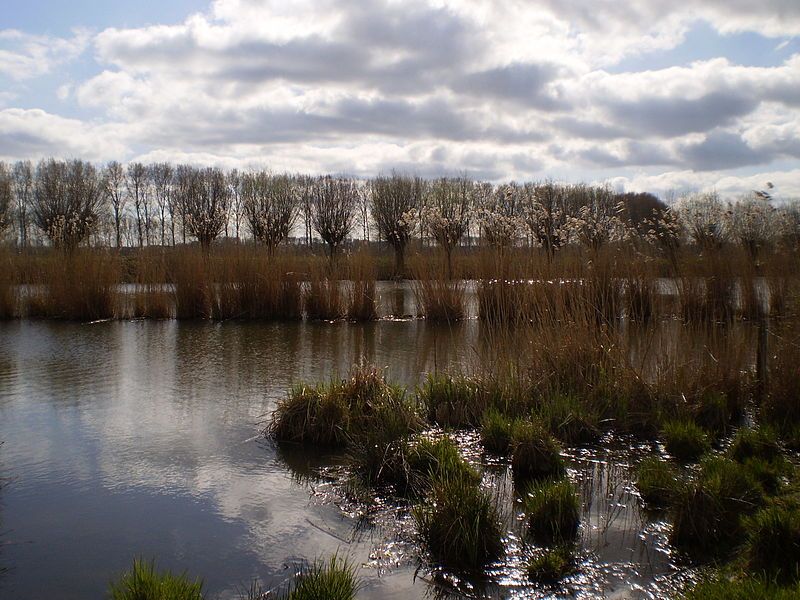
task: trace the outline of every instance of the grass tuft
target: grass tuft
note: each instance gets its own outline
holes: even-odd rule
[[[748,569],[752,571],[782,582],[795,581],[800,577],[800,508],[795,504],[784,504],[776,503],[761,510],[751,517],[747,518],[744,523],[746,538],[744,554],[746,558]]]
[[[566,478],[558,481],[546,481],[532,486],[527,493],[523,505],[527,517],[529,529],[534,538],[544,543],[550,544],[574,540],[577,534],[580,521],[580,501],[572,484]]]
[[[433,478],[429,499],[413,508],[412,515],[424,547],[434,562],[455,570],[477,571],[490,562],[497,559],[503,552],[502,532],[496,500],[469,477],[448,474]]]
[[[676,495],[680,484],[680,479],[678,473],[672,464],[658,457],[653,456],[646,458],[640,462],[635,471],[636,484],[642,499],[648,507],[659,509],[667,507]]]
[[[191,581],[186,574],[175,575],[168,571],[156,572],[154,561],[146,562],[137,558],[133,563],[132,568],[110,584],[109,592],[112,600],[203,600],[202,581],[198,580]]]
[[[560,455],[560,447],[550,433],[539,422],[520,422],[513,427],[511,444],[512,462],[512,470],[517,483],[533,479],[553,478],[561,476],[565,471],[563,461]]]
[[[516,421],[509,418],[501,412],[495,409],[490,409],[484,415],[481,425],[481,439],[483,444],[484,450],[490,453],[503,456],[509,454],[511,450],[512,431],[516,424]]]
[[[529,579],[538,583],[549,584],[553,584],[557,583],[572,573],[575,569],[575,562],[573,548],[569,545],[562,544],[554,548],[544,549],[531,558],[527,565],[527,572]]]
[[[662,433],[667,452],[681,462],[694,462],[710,449],[710,444],[707,433],[692,421],[669,421],[662,427]]]
[[[327,561],[317,560],[312,563],[303,565],[292,581],[288,590],[278,597],[282,600],[353,600],[359,588],[359,583],[354,565],[347,559],[334,554]]]
[[[672,509],[673,527],[670,540],[673,544],[697,556],[724,556],[742,540],[742,518],[762,505],[764,500],[763,489],[750,470],[735,461],[721,457],[709,457],[702,462],[698,474],[690,484],[678,490]]]

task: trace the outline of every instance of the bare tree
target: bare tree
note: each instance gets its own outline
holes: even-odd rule
[[[405,272],[404,264],[405,250],[413,231],[413,221],[410,216],[419,208],[423,198],[424,184],[419,177],[407,177],[394,174],[390,177],[378,177],[371,181],[371,211],[372,217],[378,229],[379,235],[391,245],[395,254],[395,275],[399,277]]]
[[[329,256],[333,263],[338,248],[352,229],[355,212],[358,201],[359,191],[355,182],[349,179],[324,176],[315,180],[311,192],[311,222],[314,229],[328,246]]]
[[[444,252],[446,257],[448,278],[452,278],[452,250],[458,244],[469,227],[474,191],[474,183],[465,177],[457,178],[442,178],[435,181],[429,186],[422,214],[422,218],[431,234]]]
[[[14,164],[13,172],[14,190],[16,201],[16,210],[19,229],[19,242],[22,247],[27,247],[28,243],[29,224],[28,219],[28,211],[31,203],[33,191],[33,168],[30,161],[19,161]]]
[[[370,190],[369,186],[359,187],[359,191],[357,203],[358,214],[362,230],[362,239],[369,243],[370,239]]]
[[[162,246],[166,245],[166,222],[167,216],[171,202],[173,173],[171,165],[167,163],[158,163],[150,166],[149,169],[154,188],[155,197],[159,212],[160,234]]]
[[[115,161],[111,161],[107,165],[103,172],[103,180],[104,191],[113,211],[116,244],[117,248],[121,247],[121,221],[128,197],[126,193],[126,181],[125,170],[119,162]]]
[[[235,237],[238,241],[240,237],[240,227],[242,218],[244,215],[244,210],[242,194],[242,183],[243,177],[237,169],[234,169],[226,175],[230,198],[230,215],[233,219]]]
[[[12,209],[14,197],[13,194],[13,184],[12,186],[13,177],[11,168],[4,162],[0,161],[0,240],[12,221]]]
[[[312,208],[312,195],[314,184],[314,180],[307,176],[300,175],[295,177],[295,182],[298,188],[299,192],[300,210],[302,214],[304,227],[304,237],[306,244],[310,247],[313,241]]]
[[[147,218],[146,209],[147,168],[139,162],[128,164],[126,184],[129,196],[133,201],[137,224],[138,242],[139,247],[143,247],[144,243],[145,231],[146,226],[144,222]]]
[[[289,234],[298,213],[298,192],[292,178],[287,175],[272,176],[263,172],[242,175],[242,201],[245,215],[255,240],[266,245],[271,255],[275,249]]]
[[[221,170],[214,168],[199,170],[189,168],[182,174],[183,184],[178,186],[178,193],[184,195],[179,199],[185,215],[184,224],[189,233],[197,238],[204,250],[208,250],[211,244],[223,231],[227,214],[229,194],[224,174]]]
[[[32,206],[32,214],[34,222],[56,247],[68,250],[73,249],[88,237],[98,220],[98,214],[103,202],[102,186],[96,170],[90,163],[77,160],[66,162],[50,159],[41,162],[37,165]]]

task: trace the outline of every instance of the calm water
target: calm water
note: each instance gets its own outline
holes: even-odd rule
[[[365,582],[362,598],[422,598],[432,594],[431,573],[414,575],[416,564],[407,511],[384,505],[363,518],[363,510],[342,500],[323,457],[322,478],[300,479],[309,456],[281,452],[259,435],[264,417],[294,381],[326,379],[362,359],[387,368],[390,380],[413,384],[429,370],[468,363],[481,353],[479,322],[472,320],[449,328],[418,321],[384,321],[362,325],[314,323],[267,324],[245,323],[110,322],[85,325],[23,321],[0,324],[0,441],[0,473],[10,479],[0,491],[0,597],[19,600],[48,598],[85,599],[104,597],[109,579],[130,565],[133,556],[157,557],[159,566],[203,576],[211,597],[233,598],[256,577],[268,587],[284,582],[297,562],[338,551],[353,557]],[[664,523],[643,522],[629,480],[629,465],[638,450],[615,451],[613,441],[607,450],[571,451],[571,477],[584,493],[583,570],[565,584],[564,592],[575,596],[656,597],[676,572],[665,543]],[[498,597],[539,597],[554,591],[529,589],[521,575],[521,540],[509,537],[509,559],[493,567],[494,581],[483,593]],[[510,488],[505,466],[489,465],[486,477]],[[508,492],[509,526],[519,521],[512,492]],[[463,442],[473,461],[481,460],[469,435]]]

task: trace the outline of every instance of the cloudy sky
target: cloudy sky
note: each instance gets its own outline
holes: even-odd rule
[[[728,195],[774,183],[780,196],[800,196],[800,2],[793,0],[697,0],[692,3],[669,0],[291,0],[140,0],[120,4],[95,0],[4,0],[0,28],[0,158],[81,157],[95,161],[160,160],[309,172],[342,172],[365,176],[396,169],[431,176],[463,172],[489,180],[554,178],[569,181],[610,182],[619,188],[656,191],[714,188]]]

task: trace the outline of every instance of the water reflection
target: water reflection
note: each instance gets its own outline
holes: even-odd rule
[[[477,319],[449,326],[414,320],[386,320],[368,324],[115,322],[86,325],[25,321],[0,324],[0,429],[2,472],[15,479],[2,490],[5,537],[3,560],[8,571],[0,581],[3,596],[21,600],[48,597],[82,599],[103,596],[108,580],[136,555],[157,556],[162,567],[202,574],[213,597],[232,598],[256,576],[269,588],[287,579],[290,563],[340,550],[365,566],[363,598],[413,598],[441,592],[443,585],[413,578],[416,565],[407,511],[386,505],[368,516],[333,492],[334,480],[318,477],[331,462],[327,457],[281,451],[258,437],[264,417],[294,381],[328,379],[363,361],[386,367],[390,380],[413,385],[428,371],[466,369],[480,365],[495,348]],[[578,595],[596,591],[598,584],[620,592],[652,583],[653,575],[669,573],[668,558],[658,545],[665,536],[641,521],[630,488],[627,466],[631,454],[573,455],[571,476],[582,489],[586,510],[583,533],[587,567],[570,586]],[[520,538],[509,540],[510,557],[483,593],[496,598],[531,592],[519,577],[525,547]],[[630,346],[637,356],[648,357],[688,346],[668,321],[654,339]],[[404,290],[403,305],[412,312],[409,290]]]

